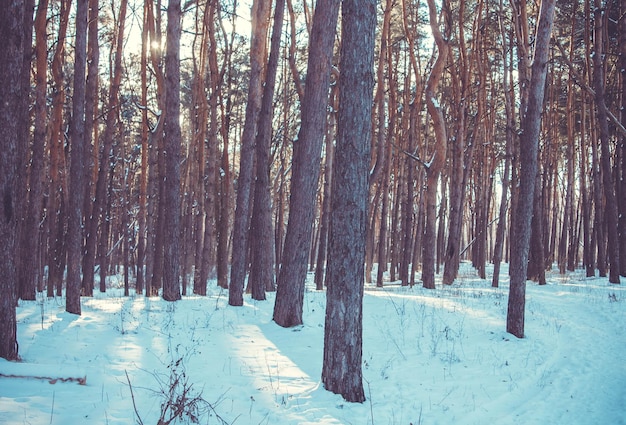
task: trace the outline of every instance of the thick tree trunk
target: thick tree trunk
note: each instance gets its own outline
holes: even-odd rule
[[[257,129],[256,143],[256,176],[253,211],[251,226],[252,262],[249,280],[253,300],[265,300],[265,290],[273,290],[275,285],[274,266],[274,238],[272,222],[270,174],[271,161],[270,157],[274,96],[285,5],[285,0],[277,0],[275,8],[269,58],[266,73],[262,102]]]
[[[18,197],[15,207],[17,211],[28,211],[29,205],[28,201],[29,195],[29,171],[33,157],[31,141],[33,140],[31,127],[33,123],[32,119],[31,78],[33,52],[32,43],[24,41],[22,52],[22,64],[19,83],[22,92],[27,99],[20,104],[22,110],[17,113],[19,118],[17,138],[24,143],[18,143],[17,152],[19,160],[17,177],[18,185],[16,191],[25,195]],[[23,32],[23,40],[33,40],[33,36],[35,0],[25,0],[23,18],[21,27]],[[29,257],[38,257],[37,252],[38,250],[36,246],[34,251],[27,253],[25,258],[20,254],[16,257],[16,271],[17,275],[16,293],[19,298],[22,291],[22,271],[26,262],[30,263]],[[21,214],[18,221],[18,228],[17,239],[15,248],[19,253],[23,252],[26,244],[25,238],[28,216]],[[35,289],[35,281],[31,286]],[[29,293],[34,295],[34,289]]]
[[[324,359],[322,371],[322,381],[326,389],[341,395],[349,402],[363,402],[365,398],[362,380],[362,302],[363,298],[365,243],[367,221],[369,153],[371,137],[371,113],[373,89],[374,35],[376,24],[376,4],[374,0],[344,0],[342,16],[342,38],[340,92],[340,102],[335,170],[332,192],[333,211],[331,216],[330,253],[328,264],[328,285],[324,345]]]
[[[96,116],[98,109],[99,52],[98,33],[98,21],[99,9],[98,0],[89,0],[89,13],[87,59],[88,63],[86,85],[85,110],[85,126],[86,146],[85,159],[89,158],[85,164],[85,179],[86,183],[84,209],[85,223],[85,246],[82,267],[83,272],[82,279],[82,294],[86,296],[93,296],[94,272],[96,249],[96,243],[97,219],[93,220],[94,208],[94,195],[93,187],[98,175],[99,154],[98,125]]]
[[[193,267],[193,294],[206,295],[207,281],[203,279],[203,269],[204,227],[204,219],[206,211],[207,200],[205,194],[205,182],[206,152],[209,110],[206,83],[214,77],[207,67],[208,57],[213,55],[213,46],[210,46],[210,27],[214,19],[214,10],[213,3],[206,3],[204,8],[197,7],[195,15],[195,23],[196,33],[194,37],[193,60],[194,76],[192,88],[192,98],[190,112],[192,132],[192,141],[188,151],[193,152],[193,159],[190,158],[188,181],[189,187],[183,192],[190,203],[186,208],[184,221],[185,231],[190,237],[187,241],[186,264],[192,263],[189,267]],[[197,38],[201,38],[199,46],[195,48]],[[183,292],[185,288],[185,278],[183,274]],[[199,51],[199,58],[196,57],[196,51]],[[213,90],[209,96],[213,96]]]
[[[66,209],[67,185],[65,155],[64,151],[65,139],[63,128],[63,120],[65,97],[63,70],[65,59],[65,42],[71,6],[71,0],[65,0],[61,2],[58,34],[56,46],[51,65],[51,70],[53,81],[52,115],[50,126],[51,130],[50,151],[50,172],[51,180],[50,187],[49,208],[50,214],[48,218],[49,236],[49,256],[48,261],[49,267],[47,297],[61,296],[66,259]]]
[[[294,142],[291,187],[298,190],[292,190],[289,207],[289,218],[286,234],[281,267],[277,282],[277,292],[273,318],[276,323],[285,328],[302,324],[302,316],[304,289],[307,270],[307,262],[311,241],[315,201],[320,169],[320,161],[327,111],[330,80],[330,68],[338,17],[339,0],[319,0],[316,7],[311,34],[305,91],[302,103],[301,124],[298,139]]]
[[[40,225],[43,207],[43,188],[44,154],[46,142],[47,102],[47,81],[48,63],[47,58],[48,50],[46,25],[47,19],[48,0],[43,0],[38,3],[35,21],[35,65],[36,69],[35,88],[34,122],[31,164],[29,168],[29,182],[27,214],[22,235],[19,285],[19,298],[26,300],[34,300],[37,288],[41,283],[43,275],[43,270],[40,259],[42,250]]]
[[[146,296],[157,296],[163,285],[163,257],[164,232],[159,230],[163,227],[163,181],[162,177],[165,173],[164,156],[164,130],[163,132],[165,107],[164,100],[164,95],[166,84],[163,69],[162,53],[161,48],[162,44],[161,15],[161,1],[154,2],[150,0],[145,0],[146,11],[147,15],[146,22],[150,36],[150,57],[156,81],[157,90],[155,95],[158,108],[157,122],[152,130],[150,144],[152,148],[149,152],[149,169],[148,186],[149,196],[147,212],[148,218],[147,232],[148,236],[147,245],[148,249],[147,258],[147,273],[148,279],[146,287]]]
[[[510,273],[510,282],[506,328],[508,332],[519,338],[524,338],[524,324],[525,302],[526,276],[533,206],[533,200],[537,168],[538,144],[541,126],[541,113],[543,109],[543,102],[550,41],[555,5],[555,0],[544,0],[541,5],[535,43],[535,51],[532,64],[528,103],[522,119],[522,132],[520,136],[520,179],[519,198],[514,223],[514,238],[512,242]]]
[[[180,0],[171,0],[168,5],[167,14],[168,18],[167,29],[167,47],[165,59],[166,88],[164,133],[165,141],[165,157],[164,192],[161,200],[164,206],[164,221],[158,230],[165,235],[164,245],[163,298],[168,301],[174,301],[180,299],[180,238],[181,216],[180,181],[180,155],[181,147],[180,110],[180,47],[181,25],[181,5]]]
[[[436,237],[436,205],[439,176],[446,162],[447,138],[446,125],[444,120],[443,111],[435,97],[437,88],[441,79],[447,59],[449,48],[447,40],[441,32],[438,26],[436,7],[434,0],[428,0],[430,25],[438,50],[438,55],[427,81],[425,91],[427,108],[432,120],[435,136],[434,150],[428,164],[426,171],[427,176],[425,202],[426,215],[423,245],[423,259],[422,281],[425,288],[434,289]]]
[[[204,232],[198,241],[198,247],[202,247],[200,256],[197,263],[200,270],[200,278],[194,282],[194,291],[199,294],[206,295],[209,276],[215,271],[215,254],[216,250],[218,205],[217,197],[218,191],[218,162],[219,128],[218,115],[220,92],[220,82],[221,78],[217,60],[217,48],[214,35],[214,21],[216,14],[216,4],[209,4],[207,23],[207,34],[209,38],[208,53],[208,66],[210,86],[210,94],[208,102],[208,125],[206,155],[203,166],[206,172],[200,177],[204,188],[204,199],[200,201],[204,206]],[[203,138],[201,142],[205,143]]]
[[[620,134],[618,147],[620,160],[616,165],[618,178],[616,178],[617,190],[619,224],[620,254],[620,274],[626,278],[626,135]],[[620,59],[621,73],[620,71],[622,93],[621,94],[621,121],[622,125],[626,126],[626,0],[621,0],[620,5],[620,18],[619,22],[620,42]]]
[[[594,73],[595,99],[600,141],[600,163],[603,187],[606,203],[605,208],[608,244],[607,248],[609,259],[609,283],[620,284],[620,260],[618,232],[618,211],[614,185],[609,144],[609,134],[607,108],[605,101],[604,50],[603,44],[604,40],[605,11],[602,0],[595,0],[594,23],[595,30],[594,35]]]
[[[18,144],[28,142],[19,138],[19,124],[22,119],[19,115],[25,112],[24,104],[28,100],[21,91],[22,66],[24,45],[23,18],[25,13],[23,0],[9,0],[0,9],[0,37],[3,41],[0,45],[0,100],[0,152],[0,197],[2,204],[0,215],[0,288],[0,357],[10,360],[18,360],[18,353],[16,315],[17,276],[16,263],[17,234],[19,214],[17,204],[19,196],[17,192],[18,162]]]
[[[249,223],[251,208],[250,202],[254,167],[254,143],[259,112],[261,107],[264,66],[267,50],[267,44],[266,40],[271,9],[271,2],[260,0],[254,0],[252,8],[252,27],[250,57],[250,70],[249,85],[244,127],[241,139],[239,170],[236,205],[233,228],[233,241],[231,271],[229,290],[229,305],[236,306],[243,306],[243,297],[245,278],[248,262],[248,253]]]
[[[87,34],[88,12],[88,0],[77,0],[76,19],[76,31],[74,65],[74,79],[72,103],[72,116],[70,126],[70,161],[68,217],[67,256],[66,311],[75,314],[81,315],[80,297],[81,279],[81,264],[83,248],[83,214],[85,187],[84,177],[85,145],[85,103]]]

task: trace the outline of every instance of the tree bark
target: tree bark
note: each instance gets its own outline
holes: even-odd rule
[[[24,195],[17,198],[16,211],[28,211],[29,205],[29,172],[33,158],[33,152],[31,148],[32,132],[31,128],[33,124],[31,109],[32,102],[31,97],[32,89],[31,77],[33,53],[33,47],[31,42],[25,42],[33,39],[35,0],[25,0],[22,25],[23,37],[24,42],[22,52],[22,67],[20,71],[20,82],[21,90],[26,99],[19,105],[23,110],[17,113],[20,119],[19,126],[18,139],[25,143],[18,143],[17,153],[20,160],[17,176],[18,185],[16,190]],[[26,258],[18,254],[16,266],[17,278],[16,288],[17,296],[21,296],[22,288],[24,263],[31,262],[28,257],[33,257],[37,261],[38,257],[36,245],[34,251],[26,253]],[[21,213],[18,223],[18,229],[17,240],[15,249],[20,253],[24,252],[25,246],[29,244],[25,240],[28,217]],[[29,291],[33,300],[35,290]],[[29,285],[36,289],[36,281]],[[38,267],[35,262],[34,267]]]
[[[583,246],[583,261],[586,273],[586,277],[591,277],[595,275],[593,248],[592,240],[591,219],[591,199],[590,199],[587,181],[588,177],[587,164],[588,153],[587,144],[584,137],[580,137],[580,187],[582,208]],[[586,106],[583,106],[581,116],[581,133],[586,135]]]
[[[245,279],[247,267],[250,209],[250,197],[254,167],[254,143],[259,112],[261,107],[262,95],[262,86],[264,78],[264,65],[267,52],[267,45],[266,40],[271,9],[271,2],[260,0],[254,0],[252,8],[252,27],[250,57],[250,70],[249,85],[244,127],[241,139],[239,170],[236,205],[233,228],[233,241],[231,271],[229,290],[229,306],[242,306]]]
[[[83,289],[92,292],[94,284],[94,268],[96,252],[96,243],[100,234],[100,243],[97,249],[101,276],[99,288],[101,292],[106,292],[106,279],[101,278],[106,276],[108,243],[107,232],[105,228],[110,220],[107,212],[108,194],[107,185],[111,163],[113,144],[117,127],[116,123],[119,112],[119,93],[122,75],[122,62],[125,20],[127,5],[127,0],[121,0],[120,9],[115,45],[114,64],[109,92],[104,131],[102,138],[102,147],[99,153],[99,159],[96,164],[97,174],[94,203],[91,218],[88,224],[88,233],[86,239],[85,271],[83,269]]]
[[[271,162],[270,157],[274,94],[279,55],[285,5],[285,0],[277,0],[274,12],[274,17],[269,56],[267,67],[261,107],[257,129],[256,143],[256,176],[253,211],[251,225],[252,262],[249,280],[253,300],[265,300],[265,290],[274,290],[275,283],[274,268],[274,237],[272,224],[270,174]]]
[[[325,159],[324,172],[323,197],[321,210],[320,229],[320,240],[319,240],[314,279],[316,290],[323,290],[328,247],[328,239],[330,223],[330,216],[332,212],[331,203],[332,175],[334,163],[334,146],[335,118],[333,114],[329,120],[326,137],[324,161]],[[331,95],[331,105],[334,105],[333,110],[336,110],[336,89]]]
[[[146,272],[145,272],[147,245],[146,237],[147,215],[148,187],[148,149],[149,135],[148,112],[148,86],[147,82],[148,76],[148,68],[147,70],[149,42],[148,37],[149,32],[147,22],[148,15],[146,5],[144,2],[143,15],[142,39],[140,65],[141,85],[141,128],[140,132],[141,154],[141,163],[139,185],[139,204],[137,222],[138,220],[137,249],[136,274],[135,293],[142,294],[146,285]]]
[[[215,267],[215,260],[217,225],[218,203],[217,199],[218,189],[217,185],[218,173],[217,167],[218,163],[219,127],[218,116],[221,74],[218,68],[217,57],[217,46],[215,40],[214,20],[216,16],[216,4],[208,4],[208,11],[204,16],[208,15],[206,32],[209,39],[208,50],[208,65],[210,88],[209,103],[203,106],[208,107],[208,125],[206,155],[203,165],[205,172],[201,177],[204,187],[204,200],[204,227],[204,233],[199,239],[199,244],[202,248],[198,264],[200,271],[200,279],[194,283],[194,291],[199,294],[206,295],[208,280]],[[202,143],[205,143],[203,138]]]
[[[618,209],[619,223],[619,235],[620,245],[619,249],[620,257],[619,262],[622,276],[626,277],[626,134],[620,134],[618,147],[619,151],[618,156],[619,160],[617,164],[617,198],[619,201]],[[620,44],[620,72],[622,92],[621,117],[622,126],[626,127],[626,0],[621,0],[620,5],[620,18],[619,22]]]
[[[541,126],[541,113],[543,109],[543,102],[551,33],[555,7],[555,0],[544,0],[541,5],[535,43],[535,50],[532,63],[528,102],[522,120],[522,128],[520,138],[520,179],[519,198],[514,223],[514,238],[512,242],[510,273],[510,282],[506,330],[518,338],[524,338],[524,324],[526,277],[534,192],[538,158],[538,144]]]
[[[180,153],[181,147],[180,110],[180,47],[181,25],[181,0],[170,0],[167,11],[168,20],[167,27],[167,47],[165,60],[166,89],[164,130],[165,144],[165,173],[162,177],[165,190],[161,199],[164,205],[164,219],[163,226],[157,229],[165,234],[164,246],[163,299],[173,301],[180,299],[180,238],[181,216],[180,181]]]
[[[32,152],[31,163],[29,171],[28,209],[26,215],[25,227],[22,235],[20,269],[19,298],[26,300],[35,300],[36,290],[42,280],[43,270],[40,259],[42,250],[40,225],[43,207],[43,189],[44,155],[46,140],[47,106],[47,75],[48,69],[47,52],[47,31],[46,31],[48,0],[43,0],[38,3],[35,21],[35,65],[36,69],[35,78],[35,95]]]
[[[17,191],[18,162],[18,144],[27,142],[19,139],[19,124],[22,119],[19,115],[25,111],[24,104],[28,100],[21,91],[22,66],[24,43],[23,18],[25,13],[23,0],[9,0],[3,2],[0,8],[0,66],[0,113],[0,165],[0,197],[2,204],[0,215],[0,278],[0,357],[10,360],[18,360],[16,312],[17,279],[16,260],[17,235],[19,213],[16,209],[19,195]]]
[[[608,244],[607,248],[609,259],[609,283],[620,284],[620,258],[618,232],[618,211],[614,185],[609,144],[609,133],[607,107],[605,101],[604,40],[605,11],[602,0],[595,0],[594,19],[594,54],[593,58],[594,70],[595,99],[600,141],[600,163],[603,187],[606,203],[606,220]]]
[[[225,71],[227,75],[226,80],[227,88],[221,93],[226,92],[225,107],[222,108],[222,122],[220,128],[222,139],[221,168],[219,175],[219,184],[217,248],[216,258],[217,284],[222,288],[228,289],[229,269],[229,252],[231,205],[232,188],[231,177],[231,166],[229,160],[229,144],[231,121],[231,115],[233,108],[233,97],[234,71],[232,63],[234,34],[233,32],[226,48],[224,63]],[[212,44],[215,44],[215,34],[211,35]],[[233,27],[237,18],[232,16],[232,23]],[[213,50],[218,50],[216,46]]]
[[[510,184],[510,171],[512,159],[513,142],[514,138],[513,130],[514,126],[514,112],[512,88],[513,88],[511,74],[511,61],[509,60],[506,48],[509,44],[505,38],[508,35],[500,15],[500,25],[503,43],[503,61],[502,66],[503,90],[506,120],[505,149],[505,162],[501,185],[502,189],[496,233],[496,240],[494,245],[492,287],[499,287],[499,279],[501,263],[503,258],[504,244],[508,205],[508,195]],[[503,13],[503,5],[501,1],[500,6],[500,12]]]
[[[324,359],[322,371],[322,381],[326,389],[341,395],[349,402],[363,402],[365,398],[362,380],[362,308],[368,197],[368,177],[371,136],[371,113],[373,94],[374,35],[376,26],[376,2],[372,0],[343,0],[342,13],[342,36],[340,90],[340,102],[335,170],[333,181],[330,239],[330,255],[328,263],[328,285],[324,345]]]
[[[326,120],[330,77],[330,68],[338,18],[339,0],[318,0],[312,26],[304,96],[302,101],[301,124],[298,137],[294,144],[291,184],[292,190],[289,207],[289,216],[281,267],[277,282],[277,292],[273,317],[277,324],[284,327],[292,327],[302,323],[302,313],[308,254],[310,249],[316,192],[319,178],[321,152]]]
[[[49,207],[50,214],[48,219],[50,246],[48,262],[49,266],[48,284],[47,293],[48,297],[61,296],[66,260],[66,226],[67,218],[65,212],[67,207],[66,203],[67,193],[66,161],[64,152],[65,138],[63,127],[64,104],[66,99],[64,86],[63,69],[65,62],[65,42],[71,6],[71,0],[62,0],[60,8],[59,26],[56,47],[52,60],[51,69],[53,81],[52,114],[50,126],[51,130],[50,151],[50,173],[51,177]]]
[[[82,262],[82,294],[86,296],[93,296],[95,265],[97,220],[93,220],[95,197],[93,187],[98,177],[99,148],[97,115],[98,109],[99,51],[98,28],[99,0],[89,0],[89,9],[88,37],[87,56],[88,65],[87,69],[85,103],[85,120],[86,150],[85,155],[86,161],[84,170],[86,183],[84,208],[85,224],[85,247]]]
[[[435,97],[438,85],[443,73],[447,59],[449,48],[447,40],[440,31],[438,24],[435,0],[428,0],[430,25],[438,50],[438,55],[427,81],[425,90],[427,109],[431,117],[435,135],[434,150],[426,169],[426,189],[425,200],[426,218],[423,245],[423,262],[422,278],[423,286],[428,289],[434,289],[436,237],[436,201],[439,177],[446,161],[447,139],[446,125],[444,120],[443,111]],[[445,1],[443,7],[447,7]]]
[[[155,98],[158,109],[156,116],[156,122],[148,135],[150,148],[148,149],[147,204],[146,212],[147,216],[146,230],[147,234],[146,245],[146,296],[156,296],[162,286],[163,240],[163,233],[157,230],[162,220],[161,203],[162,186],[160,176],[165,172],[162,165],[163,135],[163,112],[165,108],[163,104],[165,85],[162,63],[161,47],[162,43],[162,34],[160,26],[161,18],[160,2],[157,2],[155,15],[155,4],[150,0],[144,0],[145,24],[148,31],[150,59],[156,82],[156,89]]]
[[[460,260],[460,244],[462,228],[463,208],[463,196],[465,191],[463,175],[466,167],[464,160],[464,154],[466,139],[467,98],[469,87],[469,81],[471,69],[471,61],[468,57],[468,50],[466,45],[463,19],[460,19],[458,27],[459,49],[459,57],[456,70],[458,77],[452,79],[458,87],[454,91],[456,105],[456,136],[451,140],[450,153],[450,169],[449,222],[448,237],[444,257],[444,269],[441,283],[452,284],[457,277]],[[464,16],[466,2],[462,0],[459,4],[459,17]],[[476,14],[479,21],[481,14],[480,8]],[[478,7],[483,7],[481,1]]]
[[[545,267],[544,244],[543,238],[545,230],[543,221],[544,201],[542,190],[542,182],[541,171],[536,174],[535,182],[533,204],[533,210],[531,222],[531,235],[529,249],[529,254],[527,270],[527,279],[537,282],[541,285],[546,283],[545,274]]]
[[[70,125],[70,162],[67,249],[66,312],[81,315],[80,295],[81,281],[81,265],[83,245],[83,214],[85,187],[84,177],[85,145],[85,102],[87,35],[88,13],[88,0],[77,0],[74,75],[72,106],[72,115]]]
[[[567,183],[565,197],[565,201],[560,239],[558,247],[558,253],[557,260],[560,274],[565,274],[567,268],[573,270],[573,253],[574,248],[572,243],[574,214],[573,199],[575,172],[574,165],[576,161],[574,145],[575,143],[575,116],[576,112],[574,108],[575,91],[574,88],[574,78],[570,69],[567,90],[567,145],[566,149],[567,173]],[[575,41],[575,23],[578,2],[576,3],[572,13],[572,29],[570,39],[570,45],[573,46]],[[574,59],[574,49],[570,49],[570,62]]]

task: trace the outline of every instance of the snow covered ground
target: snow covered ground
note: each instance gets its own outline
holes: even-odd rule
[[[490,288],[490,281],[479,280],[466,264],[456,284],[430,291],[417,286],[407,289],[392,283],[383,289],[365,288],[363,367],[367,400],[362,404],[351,404],[323,389],[320,382],[322,361],[325,293],[308,289],[305,294],[304,326],[286,330],[272,323],[273,293],[265,303],[247,299],[243,308],[227,307],[227,293],[211,286],[209,297],[189,296],[174,304],[141,296],[122,297],[119,287],[83,300],[83,315],[75,316],[64,312],[64,299],[44,299],[20,303],[17,312],[21,363],[0,362],[0,424],[157,424],[172,382],[178,380],[173,397],[197,398],[196,410],[181,423],[233,424],[626,424],[626,292],[623,285],[609,285],[606,278],[585,279],[579,272],[562,276],[549,273],[547,286],[527,285],[526,338],[519,340],[504,332],[509,280],[503,273],[501,288]]]

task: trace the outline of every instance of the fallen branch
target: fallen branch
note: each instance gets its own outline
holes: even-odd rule
[[[82,377],[54,377],[40,376],[22,375],[6,374],[0,373],[0,378],[28,379],[47,380],[51,384],[55,384],[58,382],[75,382],[81,385],[86,385],[86,376]]]
[[[131,395],[133,406],[139,425],[143,425],[143,422],[138,412],[136,404],[133,390],[132,385],[130,379],[126,370],[125,369],[125,373],[129,387]]]

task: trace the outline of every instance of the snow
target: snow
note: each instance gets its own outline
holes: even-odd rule
[[[500,288],[491,288],[489,279],[480,281],[468,265],[463,264],[457,283],[430,291],[419,286],[404,288],[394,281],[381,290],[367,284],[364,301],[363,373],[366,402],[354,405],[323,389],[320,379],[322,362],[325,292],[316,292],[311,281],[305,293],[304,326],[284,330],[271,321],[274,295],[268,293],[268,301],[256,302],[247,297],[244,307],[227,307],[227,293],[211,283],[208,297],[188,296],[175,303],[141,296],[122,297],[122,288],[110,288],[107,293],[82,299],[82,317],[65,313],[63,298],[21,302],[17,310],[21,363],[0,360],[0,424],[136,424],[135,407],[144,424],[156,424],[164,398],[160,391],[168,389],[171,376],[185,377],[190,393],[208,402],[198,411],[199,423],[286,424],[626,424],[626,292],[622,285],[609,285],[606,278],[585,278],[581,271],[562,276],[548,272],[546,287],[527,283],[526,337],[520,340],[504,332],[509,280],[504,267]]]

